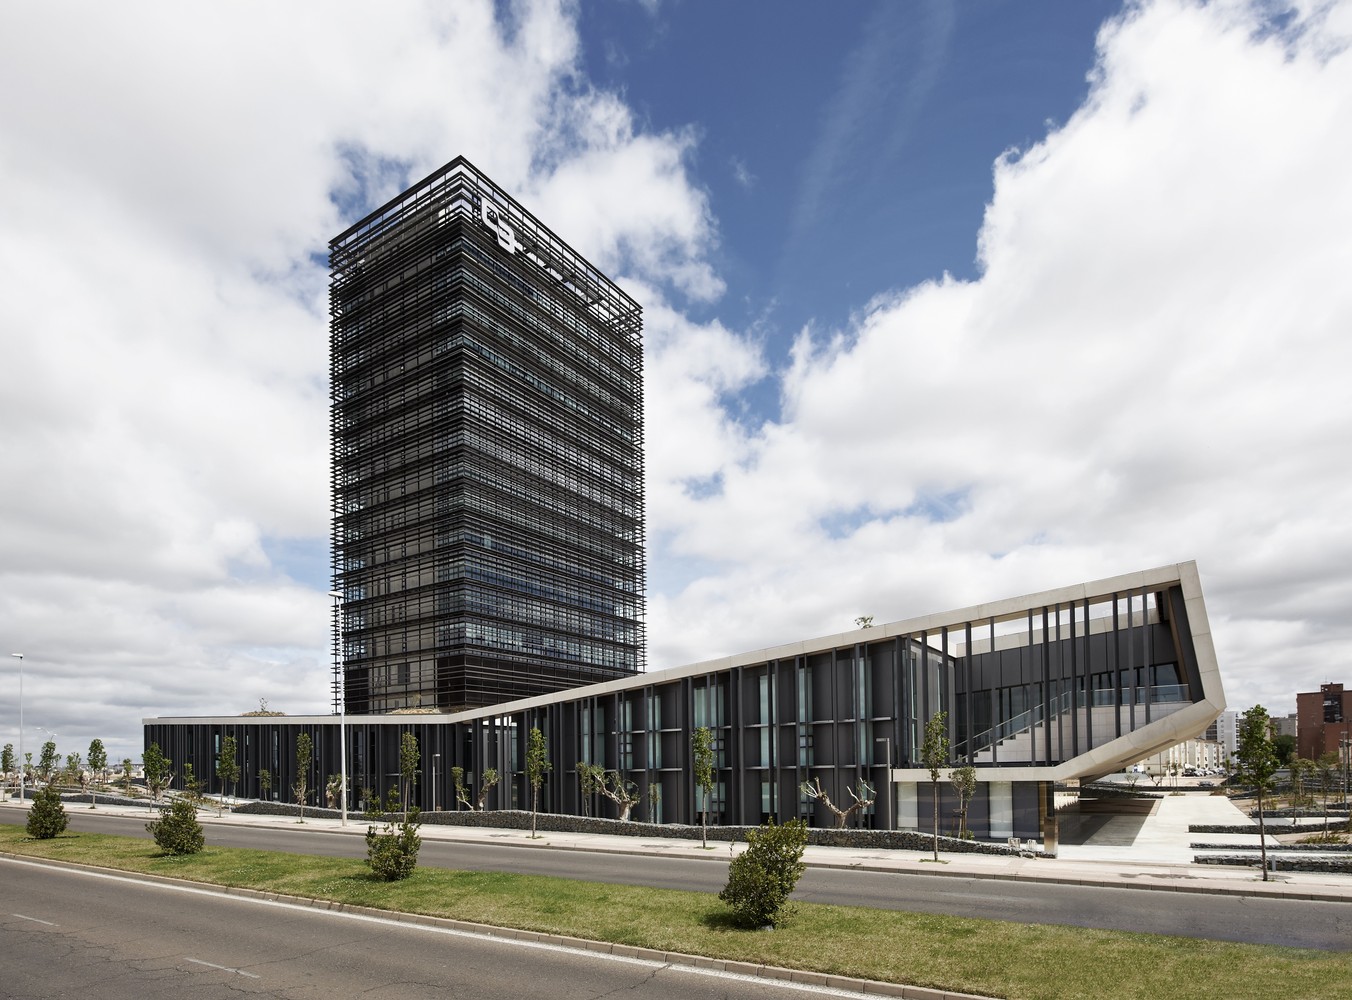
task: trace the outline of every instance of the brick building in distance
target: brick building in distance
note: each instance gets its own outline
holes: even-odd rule
[[[1321,685],[1319,692],[1297,693],[1297,752],[1300,757],[1310,760],[1316,760],[1327,752],[1339,753],[1339,739],[1352,737],[1352,691],[1345,691],[1342,684],[1328,683]]]

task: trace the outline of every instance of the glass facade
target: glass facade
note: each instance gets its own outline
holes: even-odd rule
[[[377,715],[347,721],[353,787],[383,795],[398,767],[399,734],[413,731],[425,755],[440,754],[436,784],[421,781],[414,792],[419,807],[450,800],[450,767],[459,766],[473,789],[489,767],[504,777],[487,802],[492,810],[530,801],[523,765],[526,734],[536,725],[545,734],[553,768],[546,780],[546,809],[576,815],[614,816],[613,806],[598,797],[582,798],[579,761],[614,772],[643,796],[633,819],[696,824],[705,805],[692,777],[692,733],[704,725],[713,733],[717,772],[708,818],[718,824],[755,825],[772,816],[831,826],[835,818],[802,788],[816,781],[839,804],[863,781],[881,793],[852,823],[913,829],[921,822],[916,803],[930,782],[921,757],[924,724],[941,710],[949,723],[950,753],[943,770],[970,763],[977,769],[978,789],[967,820],[979,838],[1055,838],[1056,782],[1096,778],[1204,731],[1225,705],[1195,568],[1187,564],[1057,591],[655,673],[515,705],[495,705],[444,717]],[[337,719],[150,720],[145,733],[175,760],[192,761],[197,774],[212,782],[217,733],[242,733],[246,775],[268,767],[284,789],[291,779],[295,726],[313,729],[321,773],[335,773]],[[942,815],[952,816],[953,792],[945,774],[939,792]],[[1311,694],[1311,709],[1323,711],[1319,694]]]
[[[414,708],[454,711],[631,675],[644,669],[644,524],[641,311],[635,303],[464,160],[459,158],[337,238],[330,246],[333,579],[341,597],[342,689],[347,712],[359,714]]]

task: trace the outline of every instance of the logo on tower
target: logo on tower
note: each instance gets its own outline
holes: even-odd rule
[[[518,247],[514,230],[499,207],[489,199],[483,198],[481,202],[481,221],[496,233],[499,245],[509,253],[515,253]]]

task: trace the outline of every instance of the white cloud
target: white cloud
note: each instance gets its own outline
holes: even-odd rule
[[[1199,559],[1232,702],[1292,708],[1295,690],[1310,690],[1347,666],[1352,487],[1344,456],[1351,436],[1352,288],[1345,276],[1352,249],[1352,53],[1348,53],[1348,4],[1320,8],[1279,35],[1262,29],[1260,5],[1163,0],[1136,6],[1102,32],[1094,87],[1084,107],[1044,141],[995,164],[995,194],[979,237],[984,271],[975,282],[940,280],[870,303],[846,331],[800,339],[783,380],[784,419],[755,433],[722,469],[723,492],[685,506],[671,547],[727,566],[653,603],[654,664],[669,664],[844,629],[861,612],[889,620],[1188,558]]]
[[[64,750],[104,737],[115,758],[135,750],[141,715],[246,711],[262,697],[286,712],[326,709],[328,598],[269,557],[269,540],[327,536],[325,240],[351,221],[351,202],[374,203],[463,152],[645,303],[647,362],[653,665],[662,666],[844,628],[861,612],[892,619],[1185,558],[1199,558],[1232,699],[1289,709],[1291,695],[1345,669],[1352,551],[1348,474],[1352,224],[1352,67],[1349,4],[1309,4],[1285,34],[1262,33],[1249,3],[1146,2],[1103,33],[1098,78],[1086,106],[1039,144],[1001,160],[980,241],[984,273],[972,283],[943,279],[866,303],[848,329],[801,335],[788,371],[769,373],[755,333],[687,317],[683,302],[713,303],[724,287],[708,260],[718,236],[707,193],[689,172],[697,131],[644,131],[625,102],[581,77],[572,5],[541,0],[499,8],[483,2],[387,4],[375,19],[359,4],[87,5],[76,19],[52,5],[6,5],[0,20],[0,422],[0,636],[26,655],[26,721],[61,732]],[[778,377],[784,417],[765,427],[748,423],[740,396]],[[13,698],[3,698],[0,726],[12,728]]]
[[[0,17],[0,283],[0,469],[0,636],[26,656],[26,721],[61,733],[63,749],[81,749],[99,735],[115,757],[136,750],[142,715],[245,711],[263,697],[285,712],[323,711],[328,707],[327,597],[268,558],[270,539],[324,539],[328,533],[326,240],[352,221],[351,203],[374,204],[463,152],[607,269],[708,300],[722,289],[702,256],[715,235],[706,197],[685,175],[691,136],[640,131],[624,104],[578,77],[574,10],[569,3],[529,0],[503,7],[484,0],[451,5],[411,2],[383,6],[377,18],[362,4],[261,4],[208,8],[149,2],[113,7],[6,7]],[[0,707],[4,741],[18,722],[13,698]]]

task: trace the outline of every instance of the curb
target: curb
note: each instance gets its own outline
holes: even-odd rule
[[[126,879],[194,889],[229,896],[377,918],[410,925],[434,927],[499,940],[541,944],[656,963],[722,972],[729,974],[913,1000],[999,1000],[989,996],[734,961],[546,933],[495,926],[447,918],[338,903],[328,900],[198,882],[189,880],[0,852],[0,859],[65,870],[96,872]]]
[[[1027,870],[1012,871],[952,870],[943,865],[900,868],[861,862],[804,859],[808,868],[976,880],[1017,881],[1039,884],[1093,887],[1097,888],[1304,900],[1318,902],[1352,903],[1352,884],[1346,892],[1319,886],[1304,887],[1284,882],[1264,882],[1255,876],[1250,884],[1217,884],[1219,880],[1198,877],[1194,882],[1184,882],[1182,876],[1166,872],[1138,871],[1108,877],[1091,875],[1062,875]],[[572,844],[549,844],[546,835],[539,842],[505,839],[482,842],[498,846],[522,849],[542,849],[633,857],[652,857],[652,852],[619,847],[594,847]],[[199,822],[241,827],[258,826],[286,829],[299,824],[272,824],[199,813]],[[658,856],[695,861],[726,861],[727,855],[710,849],[706,856],[664,851]],[[362,836],[358,829],[312,827],[305,832],[344,836]],[[450,843],[477,843],[482,841],[435,837],[434,841]],[[1249,879],[1248,867],[1236,871],[1235,878]],[[443,825],[437,829],[454,829]]]
[[[843,862],[805,858],[804,863],[808,868],[979,880],[1010,881],[1129,890],[1258,897],[1352,904],[1352,892],[1341,893],[1316,886],[1300,888],[1284,883],[1263,882],[1255,877],[1252,885],[1226,885],[1207,880],[1192,884],[1181,882],[1178,875],[1154,872],[1135,872],[1111,878],[1028,872],[951,870],[933,866],[902,869],[863,862]],[[522,849],[542,849],[632,857],[652,857],[652,852],[616,847],[592,847],[569,844],[550,844],[545,833],[539,842],[512,840],[490,841],[491,845]],[[726,855],[710,850],[709,857],[664,851],[660,856],[695,861],[726,862]],[[227,825],[248,826],[257,824],[236,821],[227,817],[199,816],[199,821],[213,821]],[[308,831],[342,836],[361,836],[356,830],[315,828]],[[433,838],[445,843],[477,843],[481,841],[446,838]],[[1248,877],[1246,871],[1236,873],[1240,877]]]

